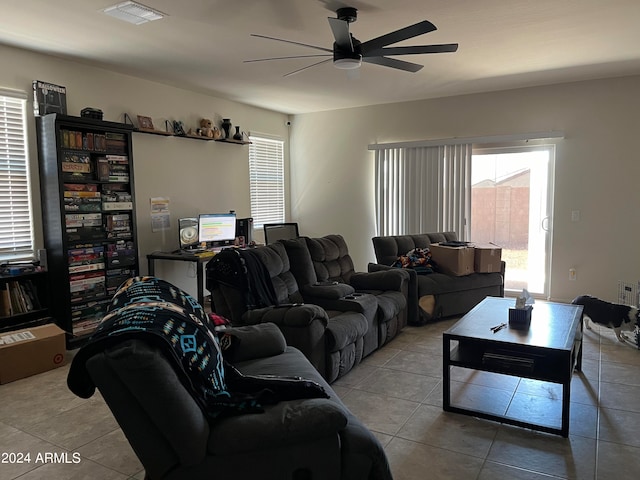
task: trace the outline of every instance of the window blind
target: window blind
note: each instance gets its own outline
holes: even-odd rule
[[[251,135],[250,139],[251,143],[249,147],[249,165],[251,212],[253,219],[254,228],[261,228],[266,223],[280,223],[285,221],[284,160],[284,144],[283,140]]]
[[[32,225],[26,131],[26,95],[17,93],[0,90],[0,260],[7,260],[30,257],[33,253]]]
[[[376,197],[377,235],[399,235],[443,231],[455,231],[460,239],[464,240],[468,233],[467,220],[470,214],[470,178],[471,144],[462,145],[444,145],[428,147],[376,149]]]

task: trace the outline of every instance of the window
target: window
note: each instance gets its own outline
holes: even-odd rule
[[[262,228],[265,223],[280,223],[285,221],[284,162],[284,142],[279,139],[251,135],[250,139],[251,143],[249,147],[249,165],[251,212],[254,228]]]
[[[20,92],[10,91],[0,89],[0,260],[7,260],[30,257],[33,253],[32,225],[26,132],[26,95]]]

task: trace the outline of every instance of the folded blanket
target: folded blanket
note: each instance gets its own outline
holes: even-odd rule
[[[141,339],[159,347],[164,355],[171,361],[183,384],[208,416],[213,417],[263,411],[262,405],[295,398],[329,398],[320,385],[301,379],[248,378],[224,362],[218,339],[203,308],[189,295],[167,282],[153,277],[136,277],[125,282],[114,296],[105,316],[94,333],[73,359],[67,380],[69,389],[81,398],[90,398],[95,391],[95,386],[86,369],[86,361],[92,356],[118,343],[131,338]]]

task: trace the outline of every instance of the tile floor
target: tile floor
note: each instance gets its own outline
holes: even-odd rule
[[[346,404],[378,437],[385,447],[396,480],[447,479],[536,480],[558,478],[636,480],[640,466],[640,351],[627,345],[619,345],[610,330],[585,331],[583,372],[575,374],[572,384],[571,426],[569,439],[441,411],[441,333],[456,321],[447,320],[423,327],[408,327],[394,340],[333,385]],[[0,452],[31,452],[31,463],[13,463],[11,458],[0,458],[0,480],[68,479],[144,479],[144,471],[100,396],[85,400],[75,397],[66,387],[67,366],[50,372],[0,386]],[[558,425],[561,393],[556,385],[458,369],[452,372],[453,388],[458,403],[472,403],[486,408]],[[36,462],[38,454],[57,454],[60,461],[66,451],[68,464]]]

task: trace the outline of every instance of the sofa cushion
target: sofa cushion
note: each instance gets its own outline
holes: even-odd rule
[[[328,310],[329,319],[327,329],[325,334],[327,348],[329,352],[335,352],[341,350],[358,339],[363,337],[369,328],[366,319],[362,314],[354,312],[341,312]]]
[[[316,273],[318,281],[338,281],[346,283],[350,283],[350,278],[353,274],[355,270],[353,262],[349,254],[347,244],[341,235],[330,234],[320,238],[305,238]]]

